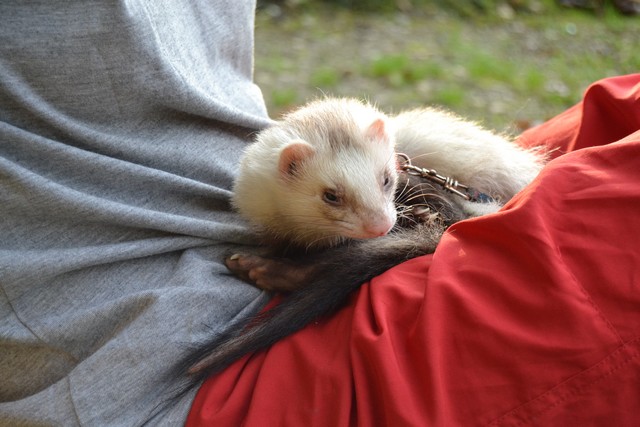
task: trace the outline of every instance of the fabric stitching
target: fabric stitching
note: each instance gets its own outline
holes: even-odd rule
[[[563,393],[554,401],[538,410],[528,416],[524,417],[514,425],[521,426],[533,421],[552,409],[565,402],[570,398],[582,394],[589,389],[595,384],[602,381],[620,369],[636,359],[640,358],[640,352],[636,351],[618,363],[592,380],[585,384],[571,388]],[[560,387],[570,387],[570,383],[574,382],[591,371],[597,370],[599,366],[605,363],[611,358],[627,349],[640,341],[640,339],[636,339],[625,344],[594,365],[576,374],[535,398],[526,402],[487,424],[490,426],[496,426],[504,423],[506,418],[512,416],[517,416],[522,411],[536,402],[543,400],[545,397],[553,395]]]

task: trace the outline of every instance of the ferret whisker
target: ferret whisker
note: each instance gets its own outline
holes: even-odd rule
[[[396,198],[402,197],[403,193],[404,195],[406,191],[411,191],[411,188],[415,188],[413,187],[409,188],[409,182],[410,181],[406,180],[403,187],[398,193],[399,193],[397,197]]]
[[[445,197],[438,194],[432,193],[424,193],[422,194],[416,194],[411,196],[404,200],[404,202],[411,202],[415,200],[424,199],[428,197],[430,197],[437,200],[440,200],[448,204],[452,203]]]
[[[414,160],[424,157],[426,157],[438,154],[438,152],[436,151],[431,151],[433,152],[424,153],[411,157],[409,161],[414,162]]]
[[[397,205],[396,208],[396,212],[399,213],[403,213],[411,210],[412,209],[410,206],[404,205]]]
[[[407,221],[415,225],[416,225],[419,223],[415,218],[415,217],[408,215],[403,215],[400,219],[406,220]]]

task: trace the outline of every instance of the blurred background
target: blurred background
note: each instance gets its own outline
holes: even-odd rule
[[[496,130],[517,133],[552,117],[579,101],[589,84],[603,77],[640,72],[640,0],[613,1],[595,0],[328,0],[259,0],[256,18],[255,81],[262,89],[272,118],[323,94],[355,97],[371,101],[388,113],[423,105],[441,106]]]

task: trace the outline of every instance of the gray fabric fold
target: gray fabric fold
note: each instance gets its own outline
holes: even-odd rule
[[[266,295],[228,275],[221,260],[232,248],[255,241],[228,203],[239,155],[255,131],[270,125],[259,89],[252,82],[254,1],[210,0],[182,2],[142,0],[100,1],[12,1],[0,2],[0,425],[139,425],[165,397],[174,380],[167,374],[191,344],[223,329],[237,318],[255,312],[266,302]],[[156,418],[152,424],[179,425],[184,421],[193,393]]]

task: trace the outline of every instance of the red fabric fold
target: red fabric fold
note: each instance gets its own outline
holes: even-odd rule
[[[526,146],[541,145],[558,150],[538,178],[497,214],[458,223],[447,232],[434,255],[417,258],[392,269],[363,286],[339,313],[310,326],[265,351],[243,360],[203,384],[194,402],[186,426],[333,426],[574,425],[581,422],[593,425],[639,425],[640,419],[640,119],[640,74],[601,80],[587,90],[582,102],[546,123],[523,134],[519,141]]]

